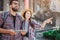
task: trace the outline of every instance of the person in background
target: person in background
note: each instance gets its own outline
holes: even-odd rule
[[[0,40],[22,40],[20,32],[16,33],[15,30],[20,30],[20,27],[21,27],[22,17],[16,13],[17,13],[20,6],[19,6],[19,1],[18,0],[11,0],[9,5],[9,12],[0,13],[0,33],[2,34],[0,35]],[[6,17],[6,18],[5,18]],[[5,19],[5,20],[4,19]],[[3,25],[3,26],[2,26]]]
[[[23,17],[24,19],[22,23],[21,29],[26,31],[22,32],[21,33],[22,37],[23,35],[23,40],[35,40],[35,34],[34,33],[36,28],[40,28],[40,30],[44,29],[45,25],[48,23],[52,23],[52,19],[54,19],[52,17],[46,20],[40,25],[38,24],[33,20],[32,20],[31,16],[32,18],[32,11],[29,9],[25,10],[23,13]]]

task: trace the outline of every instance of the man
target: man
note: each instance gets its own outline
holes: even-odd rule
[[[21,16],[20,16],[16,13],[18,10],[19,9],[19,3],[18,0],[11,0],[9,6],[10,7],[9,12],[6,13],[6,14],[2,13],[0,14],[0,33],[2,34],[0,36],[1,37],[1,40],[21,40],[21,35],[20,35],[20,32],[17,33],[14,30],[20,30],[21,22],[22,20],[21,20],[22,19]],[[6,17],[5,21],[3,19],[4,14],[5,16],[8,16]],[[1,26],[3,24],[3,26]],[[4,24],[3,23],[4,23]]]

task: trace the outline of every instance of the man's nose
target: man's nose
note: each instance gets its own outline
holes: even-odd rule
[[[19,7],[17,4],[15,7]]]

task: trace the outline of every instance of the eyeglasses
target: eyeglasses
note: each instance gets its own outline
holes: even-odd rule
[[[18,2],[13,2],[13,4],[20,6]]]

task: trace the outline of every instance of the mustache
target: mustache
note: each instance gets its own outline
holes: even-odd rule
[[[16,12],[18,11],[18,9],[14,8],[11,9]]]

